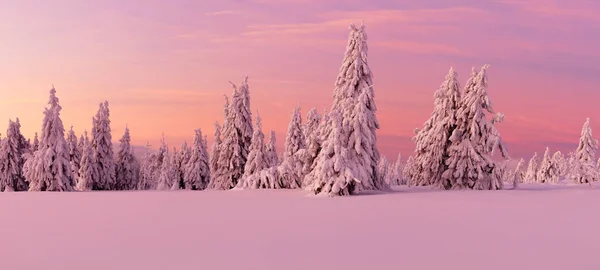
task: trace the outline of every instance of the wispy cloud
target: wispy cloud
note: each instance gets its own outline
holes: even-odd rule
[[[220,10],[222,11],[208,12],[204,14],[207,16],[214,16],[229,15],[233,15],[241,13],[239,10]]]

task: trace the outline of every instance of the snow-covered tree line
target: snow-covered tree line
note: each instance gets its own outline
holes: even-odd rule
[[[36,134],[32,144],[21,135],[19,120],[10,121],[6,136],[0,143],[0,191],[146,190],[209,189],[226,190],[236,188],[304,189],[316,194],[331,196],[348,195],[367,190],[387,191],[394,185],[432,186],[444,189],[501,189],[504,183],[555,183],[568,176],[578,183],[589,183],[600,179],[595,156],[597,141],[593,138],[588,119],[584,125],[578,149],[567,157],[558,152],[552,155],[547,148],[542,160],[535,154],[525,169],[525,160],[520,160],[515,170],[508,170],[505,161],[496,161],[491,157],[499,150],[504,159],[510,159],[495,124],[503,122],[503,114],[494,112],[488,92],[488,64],[477,70],[473,68],[469,78],[461,91],[457,72],[451,67],[439,89],[435,92],[433,113],[415,135],[416,152],[403,163],[400,156],[393,162],[381,156],[376,145],[379,125],[377,120],[373,76],[368,63],[368,48],[365,27],[351,25],[347,46],[334,87],[332,108],[327,112],[320,112],[315,108],[308,111],[304,123],[301,108],[297,107],[292,111],[281,156],[277,154],[275,133],[272,129],[267,140],[263,132],[262,121],[258,113],[252,118],[248,76],[238,86],[232,83],[233,93],[225,98],[222,125],[215,123],[214,140],[209,153],[207,139],[200,129],[196,129],[193,145],[184,144],[179,148],[169,147],[164,134],[157,151],[151,151],[148,145],[143,159],[139,162],[133,152],[130,130],[126,127],[115,156],[113,149],[109,102],[103,101],[92,121],[91,138],[86,130],[78,139],[72,126],[66,135],[60,115],[62,109],[53,86],[44,115],[41,132]]]

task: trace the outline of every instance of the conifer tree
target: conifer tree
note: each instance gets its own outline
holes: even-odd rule
[[[202,140],[202,134],[201,129],[195,129],[195,134],[194,143],[191,150],[191,155],[187,163],[184,168],[185,189],[192,190],[204,190],[207,186],[210,180],[210,175],[209,162],[206,147],[206,140]]]
[[[75,179],[70,164],[68,146],[64,135],[64,127],[60,116],[60,112],[62,108],[59,104],[59,100],[56,96],[56,91],[54,85],[50,91],[49,106],[45,109],[42,127],[41,140],[39,148],[34,154],[33,157],[27,160],[24,165],[24,175],[29,184],[29,191],[74,191]]]
[[[521,158],[518,163],[514,171],[511,175],[512,179],[509,180],[512,181],[513,187],[513,188],[517,188],[519,183],[522,183],[525,176],[524,169],[524,160],[525,159]]]
[[[0,191],[28,191],[28,184],[23,174],[23,168],[25,161],[23,157],[24,154],[29,152],[28,147],[24,142],[24,138],[20,131],[20,123],[18,117],[16,122],[9,120],[8,130],[7,128],[6,138],[1,140],[0,147]]]
[[[559,181],[563,178],[567,176],[568,170],[568,163],[567,161],[560,151],[556,151],[552,157],[552,161],[555,166],[557,177]]]
[[[389,174],[389,184],[392,185],[400,185],[405,184],[403,179],[402,170],[401,158],[401,154],[399,153],[397,158],[393,165],[391,166]]]
[[[108,101],[105,101],[99,105],[99,109],[93,120],[93,125],[91,142],[98,173],[98,178],[93,180],[93,190],[114,190],[116,183],[115,172],[115,163],[113,150],[112,139],[110,124],[110,114],[108,106]]]
[[[304,164],[303,160],[304,150],[306,148],[301,116],[300,107],[296,107],[292,113],[292,117],[288,126],[284,148],[282,164],[280,165],[285,172],[282,176],[286,176],[282,180],[287,188],[302,188],[302,180],[304,177]]]
[[[95,162],[93,153],[93,149],[90,140],[89,140],[87,131],[85,131],[80,140],[81,143],[83,143],[83,147],[82,158],[80,162],[80,168],[78,174],[77,189],[81,191],[91,191],[93,188],[93,182],[98,176],[97,166],[95,166]]]
[[[335,195],[348,195],[361,190],[387,190],[390,186],[381,182],[378,176],[379,152],[376,146],[376,131],[379,127],[376,114],[372,76],[367,60],[368,54],[367,38],[364,26],[358,27],[351,25],[349,38],[344,58],[335,84],[333,105],[330,114],[336,114],[337,120],[341,126],[340,130],[333,131],[335,126],[333,121],[326,121],[329,128],[326,136],[327,140],[336,139],[342,140],[338,142],[323,142],[310,177],[305,180],[308,189],[317,192],[330,192]],[[323,178],[333,173],[326,170],[331,169],[329,164],[321,164],[317,162],[325,162],[333,158],[344,160],[348,168],[352,168],[352,174],[344,172],[344,176],[332,182]],[[325,145],[331,148],[334,144],[341,149],[335,151],[331,149],[325,150]],[[322,155],[331,155],[333,151],[340,156],[332,157],[322,157]],[[342,182],[347,183],[342,186],[337,186]],[[314,173],[320,171],[321,175]],[[335,174],[339,174],[338,170]]]
[[[131,144],[130,130],[127,126],[123,135],[120,140],[120,145],[119,149],[117,153],[116,168],[116,190],[131,190],[138,186],[139,178],[139,172],[140,166],[138,161],[134,154]]]
[[[416,144],[413,167],[414,171],[413,184],[419,186],[424,186],[433,184],[444,187],[452,185],[447,183],[448,179],[442,179],[442,174],[447,168],[445,163],[448,155],[448,150],[450,143],[449,139],[457,124],[457,112],[460,105],[461,98],[460,91],[460,85],[458,81],[458,75],[451,67],[444,81],[434,95],[435,99],[434,111],[421,130],[417,131],[416,135],[413,139]]]
[[[209,165],[211,177],[216,174],[216,170],[217,171],[219,167],[219,163],[220,145],[222,143],[221,134],[221,126],[217,123],[219,122],[215,122],[214,125],[215,129],[214,134],[215,139],[214,140],[211,148],[211,152],[210,156]]]
[[[413,174],[414,168],[414,158],[413,156],[409,156],[403,168],[402,173],[405,183],[409,186],[415,186],[415,183],[413,182],[413,178],[414,172]]]
[[[575,153],[575,167],[573,175],[573,180],[577,183],[583,184],[584,183],[590,183],[599,179],[598,172],[595,167],[595,154],[598,148],[598,141],[593,138],[589,118],[587,118],[583,126],[578,147]]]
[[[321,116],[316,108],[313,108],[308,112],[306,122],[303,127],[303,136],[305,140],[306,140],[305,145],[309,145],[310,143],[310,139],[311,135],[315,134],[319,128],[322,116]]]
[[[136,189],[143,190],[150,190],[155,189],[156,185],[155,177],[153,169],[153,165],[157,163],[157,153],[150,153],[150,145],[147,141],[145,148],[145,153],[140,166],[139,178],[139,182]]]
[[[535,152],[533,156],[530,160],[528,166],[523,182],[526,183],[534,183],[538,182],[537,178],[538,164],[538,159],[537,152]]]
[[[275,133],[272,129],[270,132],[269,140],[265,148],[265,158],[268,165],[268,167],[273,167],[278,165],[279,163],[278,157],[276,149],[276,138]]]
[[[37,151],[39,148],[39,144],[38,133],[36,132],[35,134],[34,141],[32,145],[32,151],[30,152],[34,152]]]
[[[351,166],[352,162],[349,162],[349,150],[343,146],[344,138],[344,132],[342,122],[342,116],[336,111],[330,112],[331,123],[330,128],[323,143],[323,147],[317,160],[315,169],[306,176],[308,185],[306,189],[316,194],[324,194],[330,196],[334,196],[353,195],[357,190],[357,186],[361,181],[355,177],[354,171],[356,167]]]
[[[550,155],[550,151],[548,147],[547,147],[539,169],[536,176],[537,182],[542,183],[554,183],[558,182],[558,178],[557,171]]]
[[[175,153],[176,157],[176,164],[175,164],[178,175],[177,179],[176,180],[178,187],[178,189],[186,189],[185,170],[187,169],[185,168],[191,157],[191,150],[189,146],[187,145],[187,141],[184,141],[179,151]]]
[[[71,127],[67,135],[67,141],[69,150],[69,154],[71,166],[71,168],[76,179],[80,178],[79,177],[79,171],[81,159],[82,154],[78,146],[78,141],[72,126]]]
[[[380,181],[387,183],[391,182],[389,180],[390,166],[389,162],[385,156],[384,156],[380,158],[378,166],[378,177],[380,177]]]
[[[163,191],[174,189],[178,189],[179,185],[176,181],[178,174],[176,166],[177,160],[177,152],[175,148],[173,148],[173,152],[165,152],[164,159],[162,163],[160,174],[158,181],[157,189]]]
[[[250,104],[249,89],[246,76],[238,90],[236,85],[232,83],[234,90],[231,104],[226,112],[226,117],[222,129],[223,140],[219,146],[219,157],[215,173],[211,175],[211,181],[208,188],[213,189],[225,190],[233,188],[237,185],[244,172],[244,168],[247,160],[253,132],[250,108]]]
[[[504,117],[501,113],[495,113],[487,92],[488,83],[487,72],[488,65],[484,65],[474,79],[470,79],[457,112],[457,125],[450,137],[451,144],[448,151],[448,158],[445,164],[449,167],[442,175],[443,181],[435,186],[446,189],[460,189],[465,188],[481,190],[493,190],[502,189],[503,185],[500,172],[503,168],[496,168],[500,164],[491,159],[496,149],[500,150],[502,157],[506,160],[510,159],[495,124],[501,122]],[[494,115],[492,119],[488,119],[486,112]]]

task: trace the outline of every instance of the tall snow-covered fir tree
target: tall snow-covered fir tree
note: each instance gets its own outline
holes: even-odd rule
[[[226,112],[226,117],[222,129],[223,140],[219,146],[219,156],[215,173],[211,175],[211,181],[208,188],[212,189],[227,190],[235,187],[243,174],[248,155],[252,137],[253,129],[250,108],[250,101],[248,81],[246,76],[239,88],[232,83],[234,90],[232,97],[231,104]]]
[[[24,175],[29,184],[29,191],[73,191],[75,184],[75,178],[71,169],[68,145],[65,139],[64,128],[60,115],[61,108],[54,85],[50,91],[49,106],[45,110],[42,125],[41,141],[38,150],[34,153],[32,158],[27,159],[24,165]]]
[[[537,174],[539,166],[538,164],[539,162],[537,154],[537,152],[535,152],[531,159],[529,161],[528,165],[523,181],[525,183],[536,183],[537,181]]]
[[[595,167],[595,155],[598,148],[598,141],[593,138],[589,118],[587,118],[582,129],[578,147],[575,153],[575,166],[573,176],[573,180],[577,183],[583,184],[584,183],[590,183],[599,179],[599,173]]]
[[[303,157],[305,148],[306,148],[301,116],[300,107],[296,107],[292,113],[292,117],[289,123],[284,146],[283,157],[282,163],[280,166],[285,169],[286,173],[282,175],[284,184],[288,188],[302,188],[302,180],[304,177],[304,161]]]
[[[97,166],[95,166],[95,162],[93,153],[93,149],[90,141],[88,135],[87,131],[85,131],[80,140],[83,144],[82,158],[80,162],[80,168],[78,174],[77,189],[81,191],[91,191],[93,188],[93,182],[98,176]]]
[[[244,174],[241,181],[238,183],[238,187],[244,188],[249,186],[247,181],[249,177],[253,175],[258,173],[264,169],[269,168],[269,164],[266,155],[266,148],[264,140],[264,134],[262,131],[262,121],[259,114],[257,114],[252,142],[249,153],[247,163],[246,161],[245,167]]]
[[[72,170],[76,179],[80,178],[79,177],[79,171],[82,153],[81,154],[80,150],[77,137],[73,129],[72,125],[67,135],[67,144],[68,142],[70,161]]]
[[[339,119],[332,121],[327,121],[327,125],[334,127],[334,122],[338,120],[342,129],[334,131],[332,127],[327,134],[327,140],[337,139],[341,142],[324,142],[321,150],[309,178],[305,182],[308,189],[318,193],[323,192],[340,195],[348,195],[360,190],[389,190],[389,185],[381,182],[378,176],[379,152],[376,146],[376,130],[380,128],[376,116],[376,108],[374,97],[372,74],[368,64],[368,54],[367,37],[364,25],[357,27],[351,24],[349,37],[344,57],[335,85],[332,108],[330,114],[335,114]],[[340,159],[347,163],[348,172],[343,172],[344,176],[331,181],[323,178],[327,175],[336,175],[340,172],[328,172],[331,164],[319,164],[319,162],[327,162],[332,159]],[[325,157],[322,155],[332,155],[334,151],[336,156],[332,157]],[[334,144],[341,149],[332,150]],[[325,145],[330,148],[325,152]],[[339,186],[343,182],[347,184]],[[348,174],[352,169],[353,173]]]
[[[20,123],[17,117],[16,123],[9,119],[9,124],[7,129],[6,138],[1,140],[0,147],[0,191],[27,191],[29,187],[27,182],[23,173],[23,168],[25,161],[23,155],[30,152],[20,131]]]
[[[558,182],[558,178],[557,171],[554,164],[551,156],[550,153],[549,147],[547,147],[544,154],[543,158],[538,171],[536,177],[537,182],[542,183],[554,183]]]
[[[116,166],[116,184],[115,188],[118,190],[131,190],[136,188],[138,184],[139,180],[139,175],[140,165],[137,159],[134,154],[133,149],[131,145],[131,140],[130,131],[127,126],[123,135],[120,140],[120,144],[119,149],[117,153]]]
[[[96,164],[99,178],[93,180],[93,190],[114,190],[116,183],[115,172],[115,163],[113,150],[112,139],[110,124],[110,114],[108,106],[108,101],[104,101],[100,105],[97,113],[93,120],[93,125],[91,142],[94,153],[94,157]]]
[[[448,158],[445,163],[448,167],[442,176],[443,181],[435,186],[446,189],[460,189],[465,188],[481,190],[493,190],[502,189],[503,183],[501,177],[499,163],[491,159],[497,148],[504,159],[510,159],[495,124],[501,122],[504,117],[501,113],[495,113],[490,99],[487,93],[488,82],[487,71],[488,65],[484,65],[478,73],[474,80],[472,77],[468,83],[459,108],[457,112],[457,125],[450,137],[451,144],[448,151]],[[491,120],[487,117],[486,112],[494,115]]]
[[[137,187],[138,190],[150,190],[154,182],[154,176],[151,170],[151,164],[155,164],[155,159],[157,158],[156,153],[150,153],[150,144],[147,142],[144,155],[140,163],[139,181]]]
[[[321,153],[316,161],[316,167],[306,176],[308,185],[306,189],[316,194],[323,194],[329,196],[334,196],[351,195],[356,192],[360,181],[355,175],[354,171],[359,168],[353,166],[354,162],[349,160],[349,154],[350,150],[343,146],[345,139],[342,120],[342,116],[336,111],[331,111],[330,116],[331,124],[322,147]]]
[[[434,185],[443,187],[450,186],[449,179],[443,179],[442,174],[447,168],[445,163],[448,155],[448,149],[451,143],[449,139],[457,124],[457,113],[461,100],[460,85],[458,81],[458,76],[454,69],[451,67],[439,89],[435,93],[434,110],[428,120],[424,124],[422,129],[417,131],[416,135],[413,139],[416,145],[413,167],[414,171],[413,184],[419,186]]]
[[[275,133],[272,129],[270,132],[269,140],[265,147],[265,155],[266,161],[269,167],[277,166],[279,163],[278,157],[276,149],[276,138]]]
[[[205,140],[203,140],[201,129],[195,129],[194,143],[191,149],[191,155],[184,167],[184,171],[185,189],[192,190],[204,190],[210,181],[210,176],[209,159],[206,148],[207,144]]]

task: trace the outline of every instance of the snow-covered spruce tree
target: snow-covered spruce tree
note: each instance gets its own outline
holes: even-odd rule
[[[23,157],[24,154],[29,152],[26,145],[23,140],[20,130],[20,123],[17,118],[16,122],[9,120],[8,130],[7,128],[6,138],[1,140],[0,147],[0,191],[28,191],[28,185],[23,174],[23,166],[25,161]]]
[[[523,180],[525,176],[524,170],[525,162],[523,158],[521,158],[518,163],[515,169],[511,175],[511,177],[510,181],[512,182],[513,186],[513,188],[517,188],[519,183],[523,183]]]
[[[33,157],[28,159],[24,165],[24,175],[29,184],[29,191],[74,191],[75,179],[70,164],[68,146],[65,139],[64,128],[62,121],[60,117],[60,112],[62,108],[59,104],[59,100],[56,96],[56,91],[54,85],[50,91],[49,105],[44,112],[44,117],[42,125],[41,141],[38,150],[34,153]]]
[[[534,183],[538,182],[537,179],[538,165],[539,161],[538,159],[537,152],[536,151],[530,160],[529,159],[528,167],[525,174],[523,181],[525,183]]]
[[[99,109],[93,121],[93,125],[91,142],[94,153],[94,157],[96,164],[99,178],[93,180],[93,190],[114,190],[116,183],[115,172],[115,163],[113,150],[112,139],[110,124],[110,115],[108,105],[108,101],[105,101],[100,104]]]
[[[211,181],[208,188],[212,189],[227,190],[235,187],[243,174],[248,155],[252,137],[253,129],[250,108],[250,100],[247,79],[246,76],[239,89],[232,83],[234,90],[232,101],[227,113],[222,129],[223,140],[219,147],[219,157],[215,173],[211,175]]]
[[[402,174],[404,179],[404,181],[408,186],[412,186],[416,185],[413,183],[414,162],[414,158],[413,156],[409,156],[407,159],[406,163],[404,165],[402,170]]]
[[[573,176],[573,180],[577,183],[583,184],[584,183],[590,183],[599,179],[599,174],[595,167],[595,155],[598,148],[598,141],[593,138],[589,118],[587,118],[583,126],[578,147],[575,153],[575,168]]]
[[[139,180],[139,172],[140,166],[138,161],[134,154],[133,149],[131,145],[131,141],[130,132],[127,126],[123,135],[120,140],[120,144],[119,149],[117,153],[116,168],[116,190],[131,190],[136,188],[138,184]]]
[[[316,133],[320,125],[321,120],[321,116],[316,108],[313,108],[308,112],[306,121],[303,127],[303,135],[305,139],[306,140],[305,145],[309,145],[310,144],[310,140],[309,139],[311,135]]]
[[[153,185],[154,176],[151,170],[151,165],[155,163],[155,159],[157,158],[156,153],[150,153],[150,145],[147,141],[145,148],[145,153],[140,164],[139,181],[137,187],[138,190],[151,190]]]
[[[31,151],[32,153],[38,150],[39,148],[39,143],[38,134],[36,131],[34,138],[33,144],[31,146]]]
[[[390,170],[390,165],[386,157],[384,156],[380,158],[378,166],[378,177],[380,177],[380,180],[378,181],[382,181],[388,183],[390,178],[389,176]]]
[[[389,186],[385,183],[380,182],[378,175],[379,152],[376,146],[376,130],[380,128],[376,116],[376,108],[374,97],[372,74],[367,61],[368,55],[367,37],[364,25],[357,27],[351,24],[349,37],[344,58],[335,85],[332,108],[330,114],[336,114],[342,130],[327,133],[327,140],[334,138],[333,134],[339,134],[340,143],[336,158],[345,160],[347,168],[352,168],[352,178],[358,179],[358,183],[351,179],[349,174],[345,172],[343,177],[329,182],[313,175],[305,182],[311,190],[319,192],[330,192],[334,194],[345,195],[361,190],[388,190]],[[314,171],[329,169],[329,164],[321,164],[317,162],[325,162],[333,157],[320,157],[324,155],[330,155],[332,150],[325,151],[322,149],[315,161]],[[334,183],[340,183],[346,181],[348,186],[328,186]],[[323,148],[328,144],[330,148],[334,143],[323,141]],[[327,121],[329,126],[333,126],[333,121]],[[316,179],[315,183],[309,182]]]
[[[558,151],[553,154],[552,158],[552,162],[556,171],[558,181],[561,181],[567,175],[568,171],[568,162],[560,151]]]
[[[265,158],[269,168],[270,167],[277,166],[279,163],[278,157],[276,149],[276,139],[275,132],[271,129],[268,143],[266,144],[265,151]]]
[[[343,144],[345,139],[341,115],[336,111],[330,112],[331,124],[332,124],[326,139],[323,143],[323,147],[321,153],[316,161],[316,168],[306,176],[308,184],[307,189],[316,194],[324,194],[330,196],[353,195],[357,190],[357,186],[361,181],[355,177],[354,170],[358,168],[351,165],[355,162],[349,162],[349,150]]]
[[[554,165],[552,161],[552,157],[550,156],[550,152],[549,147],[547,147],[544,154],[543,158],[538,171],[536,177],[537,182],[542,183],[554,183],[558,181],[556,174],[556,169],[555,171]]]
[[[175,148],[173,148],[173,152],[166,152],[162,164],[160,172],[159,180],[158,181],[157,190],[165,191],[166,190],[179,189],[179,186],[176,180],[177,180],[178,174],[176,166],[177,162],[177,152]]]
[[[187,145],[187,141],[184,141],[183,145],[182,143],[181,149],[177,152],[173,154],[176,155],[176,162],[175,166],[178,174],[177,179],[173,180],[178,184],[175,185],[178,185],[178,189],[186,189],[185,178],[185,167],[187,163],[191,157],[191,148]]]
[[[184,166],[184,173],[185,189],[190,190],[204,190],[207,186],[210,180],[210,175],[209,162],[206,147],[206,143],[203,139],[201,129],[195,129],[195,134],[194,143],[191,149],[191,155],[188,161]]]
[[[264,139],[264,134],[262,131],[262,122],[260,117],[257,113],[253,137],[247,162],[246,161],[245,167],[244,174],[241,180],[238,184],[238,187],[244,188],[252,186],[247,182],[248,177],[259,172],[264,169],[269,168],[268,162],[266,158],[266,149]]]
[[[95,162],[93,153],[93,149],[90,141],[88,137],[87,131],[86,130],[80,139],[80,143],[83,143],[83,147],[82,158],[80,162],[80,168],[78,174],[77,189],[81,191],[91,191],[93,188],[93,180],[97,179],[98,175],[97,166],[95,166]]]
[[[286,188],[302,188],[302,180],[304,177],[304,149],[306,148],[304,134],[303,135],[302,119],[300,109],[300,107],[296,107],[292,113],[292,117],[289,123],[284,146],[283,159],[279,169],[285,172],[280,176]]]
[[[82,153],[79,147],[77,138],[73,129],[72,125],[67,135],[67,141],[69,149],[69,154],[71,166],[74,175],[77,180],[79,177],[79,171]]]
[[[450,137],[451,144],[448,151],[448,158],[445,164],[449,167],[442,175],[443,181],[435,186],[446,189],[459,189],[466,188],[480,190],[493,190],[502,189],[503,185],[500,172],[503,168],[497,168],[500,164],[491,159],[497,148],[505,160],[510,159],[495,124],[503,121],[504,115],[493,110],[491,101],[487,93],[488,82],[487,73],[488,65],[484,65],[478,73],[474,80],[470,79],[457,112],[457,125]],[[494,115],[491,120],[487,117],[486,112]]]
[[[389,175],[389,184],[392,185],[401,185],[405,184],[404,180],[403,179],[402,173],[401,154],[399,153],[397,158],[395,162],[391,165]]]
[[[209,164],[211,179],[216,173],[216,172],[219,167],[219,160],[220,146],[222,142],[221,135],[221,126],[217,123],[219,122],[214,122],[215,131],[214,132],[214,136],[215,138],[211,147],[211,150]]]
[[[460,85],[458,81],[458,76],[454,69],[451,67],[439,89],[435,93],[434,110],[429,119],[424,124],[422,129],[417,131],[416,135],[413,139],[416,145],[414,157],[414,171],[413,184],[419,186],[425,186],[434,184],[439,187],[444,187],[452,185],[442,178],[442,174],[448,168],[445,164],[450,144],[449,139],[457,124],[457,113],[461,100]]]

